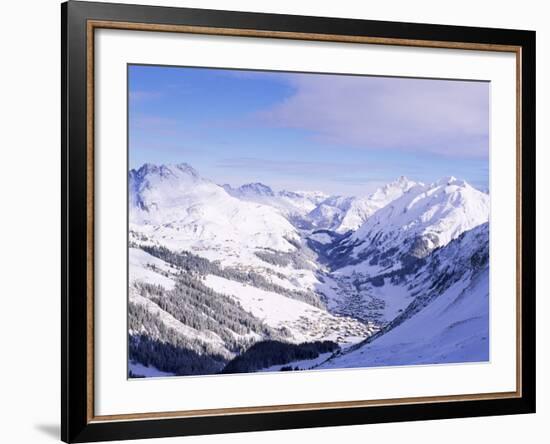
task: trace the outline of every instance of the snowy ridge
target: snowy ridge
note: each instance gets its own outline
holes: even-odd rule
[[[401,177],[364,197],[328,196],[320,192],[275,190],[259,182],[234,188],[205,179],[187,163],[172,165],[145,165],[129,172],[130,283],[132,367],[146,376],[178,374],[204,374],[222,371],[226,363],[260,341],[277,341],[299,345],[315,341],[333,341],[342,352],[329,360],[327,356],[294,366],[304,368],[320,364],[320,368],[460,361],[466,353],[472,360],[483,360],[488,346],[488,236],[489,196],[452,176],[427,185]],[[158,355],[151,355],[150,348],[159,349]],[[394,349],[399,349],[399,356],[391,356]],[[274,372],[287,364],[268,369]]]
[[[175,250],[190,249],[215,251],[226,250],[230,245],[234,255],[241,251],[245,254],[258,248],[265,248],[286,252],[296,249],[290,241],[298,241],[299,237],[295,229],[285,217],[272,207],[250,202],[246,202],[229,195],[223,188],[208,180],[201,178],[196,171],[186,164],[156,166],[147,164],[137,170],[131,170],[129,176],[130,224],[131,240],[161,244]],[[222,253],[215,259],[223,259],[228,254]]]
[[[450,177],[430,185],[416,184],[401,196],[376,212],[355,232],[334,249],[334,255],[340,257],[341,266],[347,266],[347,273],[354,272],[379,273],[406,257],[419,258],[424,257],[436,248],[444,246],[464,232],[487,222],[489,217],[489,196],[472,187],[468,183]]]
[[[226,184],[222,187],[232,196],[240,199],[246,201],[258,203],[276,208],[286,217],[298,216],[303,217],[317,206],[322,201],[329,196],[321,192],[313,191],[290,191],[282,190],[278,192],[273,191],[270,187],[261,183],[249,183],[236,188]]]
[[[352,202],[357,198],[353,197],[331,196],[323,201],[307,214],[306,218],[310,221],[315,228],[322,229],[329,229],[335,231],[340,224],[342,219],[351,207]]]
[[[401,196],[419,183],[411,181],[402,175],[395,181],[388,184],[377,190],[372,194],[363,198],[356,198],[351,202],[349,207],[343,216],[341,222],[335,231],[342,233],[357,229],[371,216],[378,210],[384,207]]]
[[[466,233],[434,253],[425,267],[423,276],[433,276],[428,280],[417,279],[411,281],[410,286],[417,295],[404,312],[377,334],[349,351],[322,364],[317,368],[341,368],[462,362],[480,362],[489,360],[489,304],[488,223]]]
[[[230,195],[245,201],[254,202],[274,207],[291,220],[297,216],[302,224],[298,226],[303,229],[303,224],[307,223],[309,227],[317,229],[329,229],[339,233],[344,233],[355,230],[361,226],[371,215],[391,202],[397,199],[416,185],[423,185],[401,176],[396,180],[383,186],[370,195],[360,197],[348,196],[329,196],[324,193],[316,191],[284,191],[275,192],[267,185],[260,183],[252,183],[233,188],[228,184],[222,186]]]
[[[396,236],[399,241],[405,237],[420,236],[429,240],[428,248],[432,249],[439,246],[443,246],[464,232],[488,221],[489,211],[489,197],[485,194],[472,187],[466,182],[451,177],[427,186],[419,184],[410,187],[404,195],[398,199],[393,201],[361,226],[353,235],[349,241],[372,239],[376,236],[383,242],[398,230],[402,233]]]
[[[205,280],[206,285],[221,293],[228,294],[236,298],[244,308],[256,317],[275,329],[283,329],[289,333],[288,340],[295,343],[306,342],[322,339],[337,342],[343,346],[357,343],[378,330],[373,324],[365,325],[350,317],[335,316],[322,309],[310,305],[304,302],[291,299],[279,294],[259,289],[252,286],[233,281],[216,276],[208,275]]]

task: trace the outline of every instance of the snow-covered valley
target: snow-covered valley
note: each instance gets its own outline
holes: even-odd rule
[[[387,365],[480,361],[488,359],[489,286],[488,282],[489,196],[453,176],[427,185],[401,177],[366,196],[331,196],[321,192],[275,190],[261,183],[247,184],[236,188],[203,178],[190,165],[145,165],[129,172],[129,340],[131,377],[207,374],[236,371],[273,371],[293,369],[359,367]]]

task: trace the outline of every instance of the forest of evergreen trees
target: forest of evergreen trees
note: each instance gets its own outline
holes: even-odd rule
[[[240,304],[230,297],[216,292],[191,276],[183,274],[179,276],[175,289],[167,290],[160,286],[140,282],[134,284],[137,292],[183,324],[202,332],[212,332],[224,341],[225,354],[207,342],[187,337],[165,324],[158,313],[153,313],[143,305],[129,302],[129,327],[130,335],[129,358],[148,366],[152,365],[159,370],[180,375],[215,373],[220,370],[231,357],[246,350],[255,340],[249,333],[266,338],[284,338],[286,332],[272,329],[243,309]],[[140,333],[146,331],[148,336]]]
[[[176,375],[210,374],[219,372],[223,368],[226,361],[222,356],[210,354],[200,354],[186,347],[185,342],[178,339],[175,341],[177,345],[171,343],[153,339],[143,333],[139,335],[130,335],[129,340],[129,356],[131,361],[138,362],[148,367],[152,366],[164,372],[172,373]],[[129,371],[129,378],[138,378],[142,375]]]
[[[134,282],[134,291],[161,309],[157,312],[144,305],[129,302],[129,359],[165,372],[181,375],[245,372],[302,359],[314,359],[321,353],[337,350],[338,346],[331,342],[317,342],[296,345],[284,342],[289,333],[287,329],[273,329],[245,310],[233,297],[216,292],[202,282],[204,276],[211,274],[247,284],[300,300],[321,308],[323,304],[314,293],[290,290],[272,283],[264,276],[256,272],[227,267],[223,268],[218,264],[188,252],[176,253],[162,246],[143,246],[131,245],[161,259],[179,270],[174,288],[169,291],[162,286],[141,282]],[[223,342],[223,347],[195,338],[191,338],[166,324],[159,313],[166,313],[184,325],[201,332],[207,332],[217,335]],[[286,254],[267,251],[257,254],[261,259],[269,263],[283,265],[306,259]],[[141,377],[137,372],[130,372],[129,377]],[[149,266],[157,272],[168,275],[165,271]]]
[[[331,352],[335,352],[339,350],[339,346],[335,343],[331,341],[317,341],[298,344],[287,343],[271,340],[256,343],[243,353],[232,360],[225,366],[221,373],[239,373],[254,372],[268,367],[290,363],[294,361],[314,359],[321,354]]]
[[[264,276],[251,270],[244,270],[228,267],[222,267],[217,263],[185,251],[178,253],[172,251],[162,246],[147,246],[143,245],[138,247],[147,253],[181,269],[183,273],[191,274],[195,276],[203,276],[210,274],[251,285],[264,290],[278,293],[294,299],[302,301],[319,308],[325,308],[324,302],[313,292],[292,290],[272,283]],[[269,256],[272,264],[277,260],[273,257],[286,257],[282,254],[276,255],[267,251],[258,253],[263,260]],[[287,260],[292,261],[303,261],[302,268],[309,266],[304,258],[296,259],[286,258],[288,259],[279,259],[283,262],[276,264],[280,265]]]
[[[200,331],[210,331],[218,335],[224,342],[227,348],[232,352],[238,353],[245,347],[249,345],[248,341],[239,340],[235,335],[243,336],[253,332],[263,337],[271,337],[276,338],[281,337],[282,333],[274,330],[242,308],[240,304],[229,296],[216,292],[198,280],[188,275],[180,275],[173,290],[167,290],[160,286],[139,282],[134,285],[141,296],[146,297],[183,324]]]

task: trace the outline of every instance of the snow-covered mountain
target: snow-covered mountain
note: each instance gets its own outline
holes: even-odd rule
[[[328,313],[320,295],[313,290],[319,283],[317,272],[322,268],[315,260],[316,256],[281,210],[273,206],[232,196],[223,187],[203,178],[187,164],[157,166],[148,164],[129,173],[130,283],[131,354],[134,358],[136,373],[143,372],[143,358],[151,346],[164,350],[157,357],[169,355],[175,350],[183,350],[195,368],[208,373],[219,370],[243,349],[255,342],[274,339],[290,343],[300,343],[319,339],[334,341],[342,346],[357,343],[377,330],[376,326],[349,317]],[[189,367],[162,362],[148,362],[160,372],[183,374],[190,371]],[[242,190],[259,196],[274,197],[267,187],[251,186]],[[315,195],[303,195],[302,199],[317,199]],[[297,198],[287,193],[279,198]]]
[[[250,183],[248,184],[244,184],[237,188],[232,188],[229,184],[224,184],[223,187],[228,193],[236,197],[253,200],[256,198],[265,197],[274,197],[275,195],[274,191],[268,186],[261,183]]]
[[[328,229],[340,233],[344,233],[356,230],[371,216],[378,210],[401,196],[414,186],[419,184],[402,176],[396,180],[383,186],[371,194],[359,197],[351,196],[331,196],[323,200],[312,210],[307,214],[306,218],[311,222],[312,226],[318,229]]]
[[[326,229],[335,231],[340,224],[344,216],[351,206],[352,202],[357,198],[354,197],[330,196],[322,201],[306,215],[306,219],[311,222],[312,226],[318,229]]]
[[[129,281],[130,369],[139,375],[202,374],[219,372],[240,356],[239,368],[263,368],[244,353],[256,343],[278,350],[286,344],[294,345],[280,355],[298,362],[326,366],[359,366],[365,347],[380,347],[364,365],[382,365],[391,361],[389,348],[402,344],[404,360],[420,349],[396,342],[405,335],[411,335],[407,327],[429,322],[433,328],[415,340],[420,348],[433,344],[452,349],[467,332],[453,338],[449,335],[436,338],[449,325],[478,316],[471,324],[471,356],[482,356],[486,313],[483,298],[487,275],[489,196],[453,177],[427,185],[401,177],[365,197],[328,196],[320,192],[276,191],[263,183],[253,183],[234,188],[208,180],[187,164],[167,165],[146,164],[129,172]],[[456,353],[433,352],[424,362],[458,358]],[[265,367],[280,368],[287,363],[274,360]],[[311,347],[318,347],[320,355],[310,359]],[[315,346],[312,341],[330,341]]]
[[[401,196],[415,186],[419,184],[402,176],[396,180],[383,186],[371,194],[362,197],[329,195],[318,191],[290,191],[284,190],[276,192],[267,185],[260,183],[250,183],[234,188],[226,184],[222,186],[229,194],[241,200],[259,203],[276,208],[298,228],[321,229],[327,229],[340,233],[344,233],[356,230],[371,216],[378,210]]]
[[[371,216],[351,235],[334,248],[332,252],[335,261],[340,267],[347,266],[347,272],[378,273],[407,261],[422,258],[438,247],[444,246],[464,232],[488,221],[490,196],[474,188],[464,181],[449,177],[429,185],[419,183],[412,186],[398,198],[390,202]]]
[[[266,249],[284,252],[292,252],[296,247],[291,243],[299,241],[299,236],[293,225],[278,211],[270,206],[241,200],[230,195],[221,187],[202,177],[191,167],[185,163],[176,165],[143,165],[139,170],[131,170],[129,174],[129,200],[130,240],[162,245],[174,250],[189,250],[200,251],[210,259],[226,262],[238,262],[238,256],[243,255],[250,258],[257,249]]]
[[[339,368],[423,364],[485,361],[489,359],[489,237],[488,224],[486,223],[464,233],[444,247],[437,250],[427,258],[425,265],[406,283],[411,296],[406,307],[378,333],[352,349],[321,364],[318,368]]]
[[[261,183],[250,183],[234,188],[227,184],[222,186],[230,195],[242,200],[270,206],[278,210],[294,225],[298,228],[310,228],[311,224],[306,215],[329,196],[324,193],[316,191],[292,191],[282,190],[277,192],[273,191],[271,187]]]
[[[395,181],[387,184],[370,195],[365,197],[353,199],[344,213],[339,224],[334,231],[343,233],[357,229],[370,217],[378,210],[384,207],[401,196],[415,186],[420,185],[402,176]]]

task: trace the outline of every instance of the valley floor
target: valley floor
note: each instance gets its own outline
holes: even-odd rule
[[[350,352],[327,361],[316,367],[320,369],[412,365],[419,364],[432,364],[482,362],[489,362],[489,325],[488,270],[469,285],[459,282],[450,288],[431,304],[405,322],[383,335]]]

